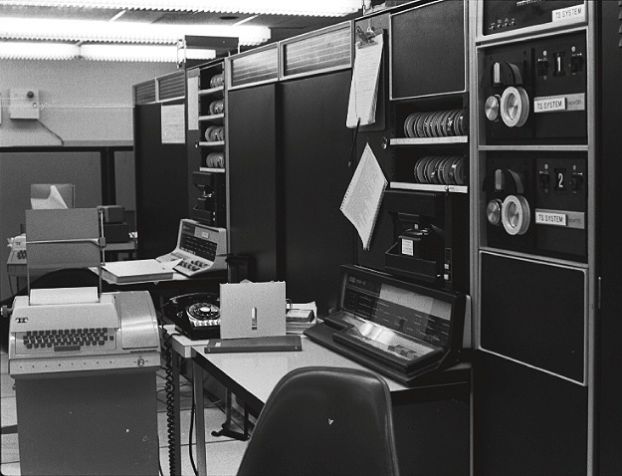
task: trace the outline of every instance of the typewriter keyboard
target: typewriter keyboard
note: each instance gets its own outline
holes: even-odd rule
[[[28,331],[22,334],[20,346],[24,352],[43,351],[63,352],[70,351],[77,351],[89,349],[100,351],[114,349],[116,348],[115,337],[115,329],[97,328],[79,328],[75,329],[67,329],[32,331]]]

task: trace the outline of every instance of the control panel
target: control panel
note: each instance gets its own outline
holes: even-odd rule
[[[484,0],[483,5],[484,20],[482,34],[488,35],[510,31],[537,25],[550,24],[563,24],[586,21],[585,5],[583,0]]]

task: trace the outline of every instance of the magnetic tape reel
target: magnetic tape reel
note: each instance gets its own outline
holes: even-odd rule
[[[209,105],[209,110],[210,114],[214,115],[216,114],[220,114],[224,112],[224,101],[221,99],[220,99],[212,101]]]
[[[441,110],[443,111],[421,112],[410,113],[406,118],[403,126],[405,137],[419,138],[443,137],[464,135],[467,133],[466,126],[466,115],[464,110]]]
[[[224,73],[220,73],[215,75],[210,78],[210,87],[213,88],[220,87],[224,85]]]
[[[419,159],[415,164],[413,171],[414,182],[428,184],[451,185],[466,185],[465,164],[465,157],[461,156],[426,156]]]
[[[224,139],[224,126],[210,126],[206,128],[205,137],[206,141],[212,142],[223,141]]]
[[[205,163],[206,167],[213,168],[224,168],[224,156],[222,152],[211,152],[206,156]]]

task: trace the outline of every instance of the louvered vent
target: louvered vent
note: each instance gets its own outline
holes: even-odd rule
[[[351,63],[351,23],[348,23],[311,35],[285,42],[283,46],[284,62],[284,76],[315,73],[325,70],[342,67],[349,67]]]
[[[185,75],[183,71],[168,75],[157,79],[158,83],[158,100],[161,101],[176,98],[181,98],[185,97]]]
[[[620,25],[619,26],[619,37],[620,35],[619,42],[619,47],[622,48],[622,0],[619,0],[618,3],[619,9],[619,13],[618,17]]]
[[[155,102],[156,98],[156,93],[155,82],[156,81],[152,80],[147,82],[141,83],[134,86],[134,98],[135,104],[146,104]]]
[[[278,80],[278,54],[277,45],[275,44],[269,48],[259,51],[255,51],[249,54],[231,58],[231,87],[247,85],[264,81],[274,80]]]

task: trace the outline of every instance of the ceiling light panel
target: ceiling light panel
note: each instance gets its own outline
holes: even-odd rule
[[[59,20],[28,18],[0,17],[0,38],[8,39],[31,40],[80,41],[161,44],[174,44],[186,35],[193,36],[238,37],[240,46],[255,46],[270,40],[270,29],[266,27],[247,25],[236,26],[228,25],[168,24],[152,24],[133,22],[121,22],[69,20]]]
[[[277,0],[212,0],[75,0],[3,0],[3,4],[9,5],[32,6],[51,6],[130,9],[181,11],[242,13],[249,14],[270,14],[339,17],[357,12],[361,6],[361,0],[315,0],[311,2],[307,1]]]
[[[163,45],[141,45],[85,44],[80,46],[67,43],[0,41],[0,58],[5,59],[32,60],[63,60],[80,59],[92,61],[158,62],[178,62],[184,55],[186,59],[207,60],[215,58],[215,51],[208,49],[198,49],[178,50],[177,46]]]
[[[80,47],[80,54],[82,59],[96,61],[122,61],[145,62],[177,62],[183,51],[178,52],[177,46],[159,45],[121,45],[99,44],[85,44]],[[203,49],[202,50],[192,50],[192,59],[197,59],[206,60],[215,58],[215,51]]]
[[[75,58],[79,53],[80,49],[77,45],[62,43],[28,42],[0,41],[0,58],[7,59],[32,60],[34,59],[51,60],[65,60]]]

